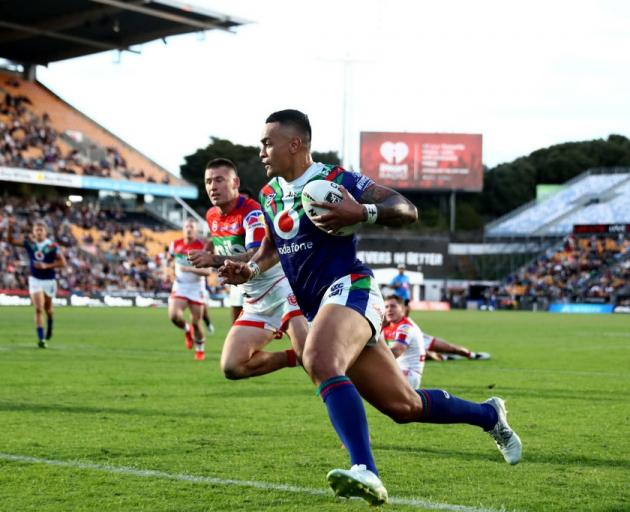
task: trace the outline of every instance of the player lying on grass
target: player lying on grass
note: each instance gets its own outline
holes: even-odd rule
[[[463,346],[451,343],[442,338],[435,337],[427,333],[423,333],[423,341],[426,353],[426,360],[444,361],[458,359],[477,360],[489,360],[491,356],[488,352],[474,352]]]
[[[35,311],[35,322],[39,348],[47,348],[46,340],[52,339],[53,329],[53,300],[57,291],[56,270],[62,268],[66,265],[66,260],[57,244],[47,237],[48,231],[46,224],[42,221],[34,222],[31,234],[24,236],[14,236],[13,231],[16,219],[10,216],[7,223],[6,238],[9,243],[22,247],[27,251],[30,263],[29,292]],[[43,315],[45,312],[47,319],[46,333],[44,333]]]
[[[352,466],[350,470],[334,469],[326,477],[336,495],[361,497],[372,504],[387,502],[387,492],[379,477],[370,446],[367,420],[361,396],[396,422],[464,423],[478,426],[491,435],[507,462],[515,465],[521,458],[521,442],[506,422],[506,411],[502,400],[494,397],[483,403],[467,402],[439,389],[415,391],[406,381],[389,349],[383,341],[376,341],[381,329],[384,303],[371,270],[356,258],[356,241],[354,236],[333,236],[340,228],[367,221],[389,226],[401,226],[417,221],[417,209],[397,192],[375,184],[370,178],[336,167],[313,162],[310,152],[311,128],[307,116],[296,110],[285,110],[269,115],[262,132],[260,157],[271,180],[260,192],[268,230],[259,249],[248,262],[226,260],[219,273],[229,284],[246,283],[272,268],[280,261],[303,312],[311,323],[301,356],[303,365],[324,401],[331,422],[343,444],[348,448]],[[311,180],[333,180],[343,187],[343,200],[338,203],[311,203],[326,208],[330,212],[310,220],[304,213],[301,202],[301,190]]]
[[[277,351],[262,350],[280,333],[286,331],[294,344],[301,345],[306,335],[307,325],[280,265],[272,266],[241,287],[243,295],[243,309],[239,317],[233,324],[225,340],[221,358],[221,368],[228,379],[240,379],[265,374],[286,367],[298,366],[295,350]],[[239,180],[235,164],[228,159],[218,158],[209,162],[205,171],[205,185],[208,196],[213,206],[207,211],[206,218],[210,231],[214,252],[199,250],[190,251],[189,259],[197,267],[220,267],[227,258],[240,258],[246,262],[260,246],[265,231],[260,204],[239,194]]]
[[[419,387],[422,377],[425,361],[430,358],[440,361],[450,358],[455,358],[476,360],[489,359],[489,354],[482,352],[478,353],[470,352],[467,348],[449,343],[444,340],[423,333],[419,326],[406,314],[408,310],[402,298],[397,295],[390,295],[385,298],[385,324],[382,329],[381,334],[395,357],[399,366],[411,386],[415,389]]]
[[[173,324],[184,331],[186,347],[190,350],[195,348],[195,360],[203,360],[205,356],[205,337],[203,325],[203,316],[206,303],[205,281],[207,274],[207,270],[194,268],[188,260],[188,253],[192,250],[204,249],[205,243],[197,237],[197,225],[194,219],[187,219],[182,228],[183,238],[172,241],[169,248],[169,257],[174,265],[175,275],[171,294],[169,298],[168,309],[169,318]],[[184,313],[187,308],[191,313],[191,320],[190,324],[185,321]]]

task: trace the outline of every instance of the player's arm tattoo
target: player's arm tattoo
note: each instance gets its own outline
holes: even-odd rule
[[[412,223],[418,220],[419,216],[417,209],[413,204],[397,192],[389,188],[375,184],[365,190],[361,196],[360,201],[363,204],[375,204],[378,212],[376,223],[382,225],[394,227]]]

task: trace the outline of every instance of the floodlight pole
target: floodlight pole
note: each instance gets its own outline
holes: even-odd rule
[[[348,169],[349,163],[349,159],[347,155],[347,142],[348,120],[348,85],[351,61],[346,57],[342,60],[344,67],[343,87],[342,120],[342,131],[341,154],[342,165],[344,169]]]
[[[322,58],[319,60],[343,63],[342,120],[342,134],[340,152],[340,157],[344,168],[349,169],[350,164],[348,136],[351,105],[351,101],[349,99],[350,81],[352,77],[352,64],[359,62],[370,62],[370,60],[352,58],[347,54],[342,58]]]
[[[455,231],[456,215],[456,191],[451,189],[450,198],[450,205],[449,203],[450,217],[449,231],[452,235]]]

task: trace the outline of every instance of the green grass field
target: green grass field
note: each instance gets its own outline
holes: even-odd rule
[[[197,363],[185,349],[181,333],[169,325],[164,309],[57,309],[55,336],[47,350],[36,349],[31,308],[0,308],[0,511],[219,511],[355,511],[369,508],[361,501],[334,500],[326,488],[325,475],[331,468],[348,466],[347,457],[328,422],[325,409],[301,369],[287,369],[265,377],[235,382],[224,380],[218,367],[221,344],[228,326],[227,310],[212,311],[217,331],[207,342],[208,359]],[[492,354],[492,361],[427,363],[423,387],[441,387],[463,398],[482,400],[495,394],[507,400],[510,422],[524,442],[524,460],[517,466],[506,465],[489,437],[473,426],[397,425],[368,407],[374,452],[382,477],[394,502],[388,510],[559,510],[618,511],[630,509],[630,317],[621,315],[562,315],[519,313],[452,312],[413,314],[426,331]],[[279,350],[287,343],[275,342]]]

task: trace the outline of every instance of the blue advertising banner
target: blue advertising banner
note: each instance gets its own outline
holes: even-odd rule
[[[184,199],[197,199],[199,190],[193,186],[180,186],[155,183],[113,179],[35,170],[4,167],[0,166],[0,181],[6,181],[75,188],[102,190],[136,194],[150,194],[154,196],[177,197]]]
[[[150,194],[156,196],[164,196],[171,197],[176,196],[185,199],[193,199],[197,198],[198,194],[196,187],[188,186],[175,186],[155,183],[130,181],[124,180],[116,180],[104,178],[85,176],[81,176],[81,188],[103,190],[109,190],[118,192],[138,194]]]
[[[597,304],[577,303],[573,304],[557,303],[552,303],[549,307],[549,312],[556,313],[592,314],[606,314],[613,313],[614,307],[612,304]]]

